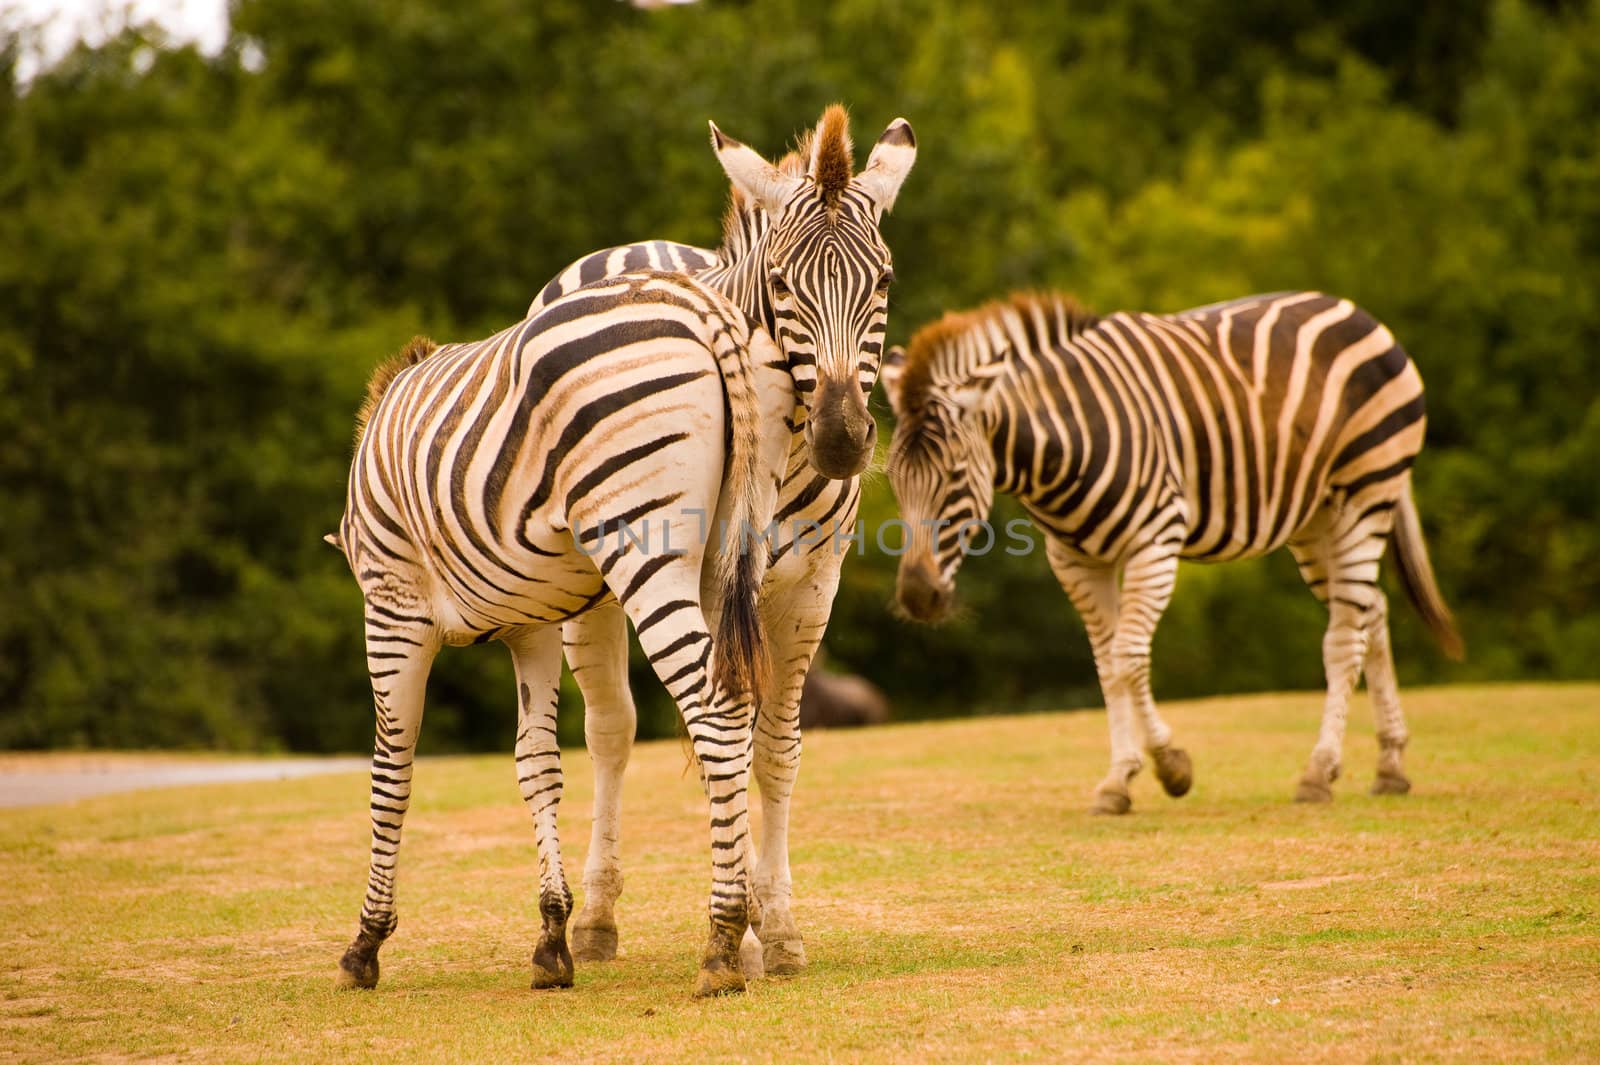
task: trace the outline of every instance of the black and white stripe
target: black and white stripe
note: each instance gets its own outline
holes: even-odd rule
[[[852,176],[846,116],[835,106],[777,167],[713,128],[713,145],[734,186],[721,249],[714,251],[660,240],[606,249],[579,260],[548,282],[532,309],[600,276],[645,262],[655,268],[684,270],[725,295],[779,342],[801,403],[783,421],[791,442],[775,515],[777,529],[761,600],[774,670],[772,693],[758,709],[753,764],[762,795],[763,825],[759,862],[751,857],[754,879],[753,928],[766,972],[795,972],[805,964],[803,942],[792,916],[787,837],[790,801],[800,762],[799,700],[804,679],[827,625],[845,551],[833,531],[854,529],[859,495],[858,474],[873,452],[876,430],[865,402],[876,380],[886,323],[891,258],[877,227],[916,158],[911,125],[898,118],[881,134],[862,173]],[[621,782],[637,720],[626,677],[627,635],[624,616],[611,605],[602,605],[565,626],[566,657],[584,696],[586,740],[596,767],[595,811],[581,910],[573,922],[573,950],[580,961],[612,958],[618,949],[614,906],[623,886],[619,848]]]
[[[555,727],[562,625],[605,600],[631,621],[654,668],[681,710],[710,798],[713,869],[710,937],[696,990],[710,994],[742,987],[737,948],[747,924],[747,799],[753,710],[766,669],[756,601],[767,553],[741,539],[725,550],[709,535],[712,520],[763,526],[772,513],[789,438],[780,421],[794,403],[786,368],[771,340],[717,293],[681,275],[640,273],[603,281],[560,299],[517,325],[481,342],[409,350],[404,368],[380,370],[372,388],[351,472],[346,512],[337,538],[365,595],[367,649],[378,720],[372,777],[370,874],[357,937],[340,964],[347,984],[375,985],[378,947],[395,928],[394,877],[429,666],[441,646],[501,640],[513,653],[520,695],[516,755],[519,784],[537,826],[543,930],[533,956],[534,987],[569,985],[573,973],[564,930],[572,906],[555,829],[562,783]],[[622,534],[622,526],[647,532],[648,543]]]
[[[1049,562],[1089,629],[1110,720],[1113,767],[1098,791],[1097,811],[1128,810],[1128,781],[1141,766],[1136,724],[1168,792],[1181,795],[1190,785],[1190,767],[1150,696],[1149,657],[1154,629],[1171,596],[1179,559],[1222,562],[1290,548],[1310,589],[1330,610],[1323,652],[1328,688],[1321,732],[1298,792],[1302,800],[1328,799],[1339,771],[1348,697],[1364,669],[1374,698],[1381,749],[1377,791],[1407,791],[1400,755],[1407,740],[1389,647],[1386,600],[1378,584],[1379,561],[1392,535],[1405,587],[1448,652],[1460,654],[1460,638],[1434,582],[1410,489],[1410,470],[1423,442],[1425,417],[1421,376],[1385,326],[1348,301],[1311,291],[1251,297],[1172,315],[1120,313],[1097,319],[1058,295],[1023,295],[934,323],[885,361],[884,379],[899,420],[891,449],[890,476],[905,517],[913,526],[911,550],[902,558],[897,597],[913,616],[936,617],[948,608],[964,548],[963,525],[986,518],[996,488],[1014,494],[1046,536]]]

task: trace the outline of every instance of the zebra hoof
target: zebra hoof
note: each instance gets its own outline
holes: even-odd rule
[[[379,979],[378,944],[363,933],[357,937],[341,958],[339,967],[338,986],[345,989],[375,989]]]
[[[1327,803],[1332,801],[1333,795],[1329,782],[1319,777],[1308,775],[1299,781],[1294,798],[1296,803]]]
[[[795,975],[803,971],[807,964],[803,940],[796,936],[795,938],[768,942],[763,945],[762,958],[766,975],[779,976]]]
[[[741,993],[746,990],[746,979],[735,954],[735,961],[721,958],[704,960],[697,975],[693,991],[693,998],[706,998]]]
[[[569,987],[573,986],[574,972],[573,958],[563,935],[556,937],[542,934],[533,954],[531,987],[536,990]]]
[[[615,926],[583,926],[575,925],[571,931],[571,952],[574,959],[579,962],[600,962],[614,960],[618,952],[618,932]]]
[[[1377,796],[1396,796],[1408,794],[1411,789],[1411,782],[1403,773],[1385,770],[1379,772],[1370,789],[1371,794]]]
[[[692,995],[697,998],[713,997],[743,992],[746,988],[746,978],[742,965],[740,942],[714,930],[711,934],[697,974]]]
[[[1090,812],[1095,815],[1117,816],[1127,814],[1131,809],[1131,797],[1126,790],[1116,790],[1103,788],[1097,792]]]
[[[1169,796],[1176,798],[1187,794],[1192,786],[1192,762],[1186,751],[1179,748],[1165,747],[1151,751],[1155,773],[1163,788]]]

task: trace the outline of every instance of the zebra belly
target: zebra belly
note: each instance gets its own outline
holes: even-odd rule
[[[569,538],[566,550],[552,557],[543,555],[508,556],[492,574],[455,572],[435,574],[431,580],[434,615],[445,643],[456,646],[489,640],[505,631],[532,625],[557,624],[592,608],[609,594],[595,561],[577,550]]]

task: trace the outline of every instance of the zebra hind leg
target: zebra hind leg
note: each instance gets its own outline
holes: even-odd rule
[[[1323,658],[1327,687],[1319,737],[1295,793],[1296,802],[1328,802],[1333,798],[1332,785],[1340,775],[1349,700],[1367,658],[1369,634],[1381,595],[1377,582],[1378,561],[1385,546],[1387,527],[1359,531],[1337,523],[1318,543],[1293,548],[1303,574],[1316,591],[1316,581],[1321,580],[1321,595],[1329,608],[1329,623],[1323,639]]]
[[[572,953],[578,962],[606,961],[616,957],[619,937],[613,908],[624,887],[619,851],[621,786],[636,732],[636,711],[628,681],[628,642],[626,617],[618,604],[610,601],[567,623],[563,631],[565,656],[584,699],[587,748],[596,773],[591,839],[583,876],[583,905],[570,926]]]
[[[607,583],[622,604],[653,670],[674,700],[685,723],[708,800],[712,881],[708,910],[710,929],[693,989],[696,998],[744,991],[746,984],[739,946],[749,924],[749,882],[746,854],[749,825],[747,793],[751,763],[753,700],[749,695],[725,693],[713,682],[714,644],[701,599],[702,556],[688,552],[650,557],[630,547],[619,546],[619,553],[601,564]],[[663,543],[695,544],[699,524],[685,515],[664,525]]]
[[[422,718],[426,680],[438,647],[431,620],[369,601],[365,609],[368,668],[373,691],[376,724],[370,795],[371,835],[369,874],[357,935],[340,960],[339,984],[348,988],[374,988],[379,980],[378,951],[397,926],[394,895],[395,877],[402,827],[410,801],[415,749]]]
[[[686,724],[696,757],[704,769],[703,780],[711,811],[713,882],[710,905],[710,931],[693,990],[697,998],[744,991],[746,983],[740,947],[750,924],[749,883],[746,846],[749,829],[747,788],[750,774],[752,706],[747,697],[722,693],[709,683],[704,684],[705,700],[686,713]]]
[[[1409,736],[1400,702],[1397,680],[1390,643],[1386,601],[1380,591],[1376,611],[1368,630],[1368,644],[1364,670],[1375,716],[1379,753],[1377,772],[1371,791],[1373,795],[1404,795],[1410,791],[1411,783],[1403,770],[1403,755]]]
[[[566,926],[574,901],[563,870],[557,827],[557,813],[563,782],[556,728],[561,642],[559,626],[547,625],[525,630],[505,639],[513,656],[519,691],[519,717],[516,744],[516,767],[520,791],[534,818],[540,865],[539,900],[542,929],[532,956],[532,988],[539,989],[573,986],[574,964],[566,939]]]

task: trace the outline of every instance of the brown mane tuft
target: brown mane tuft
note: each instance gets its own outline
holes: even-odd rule
[[[818,186],[826,207],[830,209],[835,208],[853,176],[853,150],[848,131],[848,114],[843,106],[836,104],[826,108],[811,144],[812,152],[811,174]]]
[[[796,141],[795,147],[785,154],[776,165],[777,169],[787,177],[805,178],[812,151],[814,132],[808,129],[803,132]]]
[[[370,418],[381,399],[396,377],[404,370],[423,361],[437,350],[438,345],[430,339],[420,335],[413,338],[400,352],[381,363],[373,372],[368,381],[365,398],[357,414],[355,436],[357,444],[361,440]]]
[[[827,111],[816,129],[806,129],[796,138],[795,146],[774,165],[786,177],[799,178],[813,176],[815,148],[822,132],[831,115],[838,126],[836,140],[841,136],[844,154],[844,177],[839,192],[849,183],[852,163],[850,143],[847,132],[848,119],[842,106],[835,105]],[[743,255],[753,234],[760,232],[766,223],[764,212],[735,185],[730,185],[730,193],[722,224],[723,235],[722,252],[724,260],[735,260]],[[836,206],[836,195],[828,206]]]
[[[1022,291],[966,311],[949,312],[916,332],[908,343],[900,388],[900,407],[908,415],[915,415],[924,407],[933,386],[934,370],[963,337],[993,322],[1003,329],[1014,324],[1034,343],[1049,341],[1064,342],[1096,324],[1100,319],[1064,292]],[[1041,317],[1049,323],[1050,335],[1046,338],[1036,337],[1032,322]]]
[[[722,247],[722,255],[725,260],[738,257],[743,251],[746,215],[760,210],[737,186],[730,183],[728,203],[723,216],[722,225],[723,234]]]

